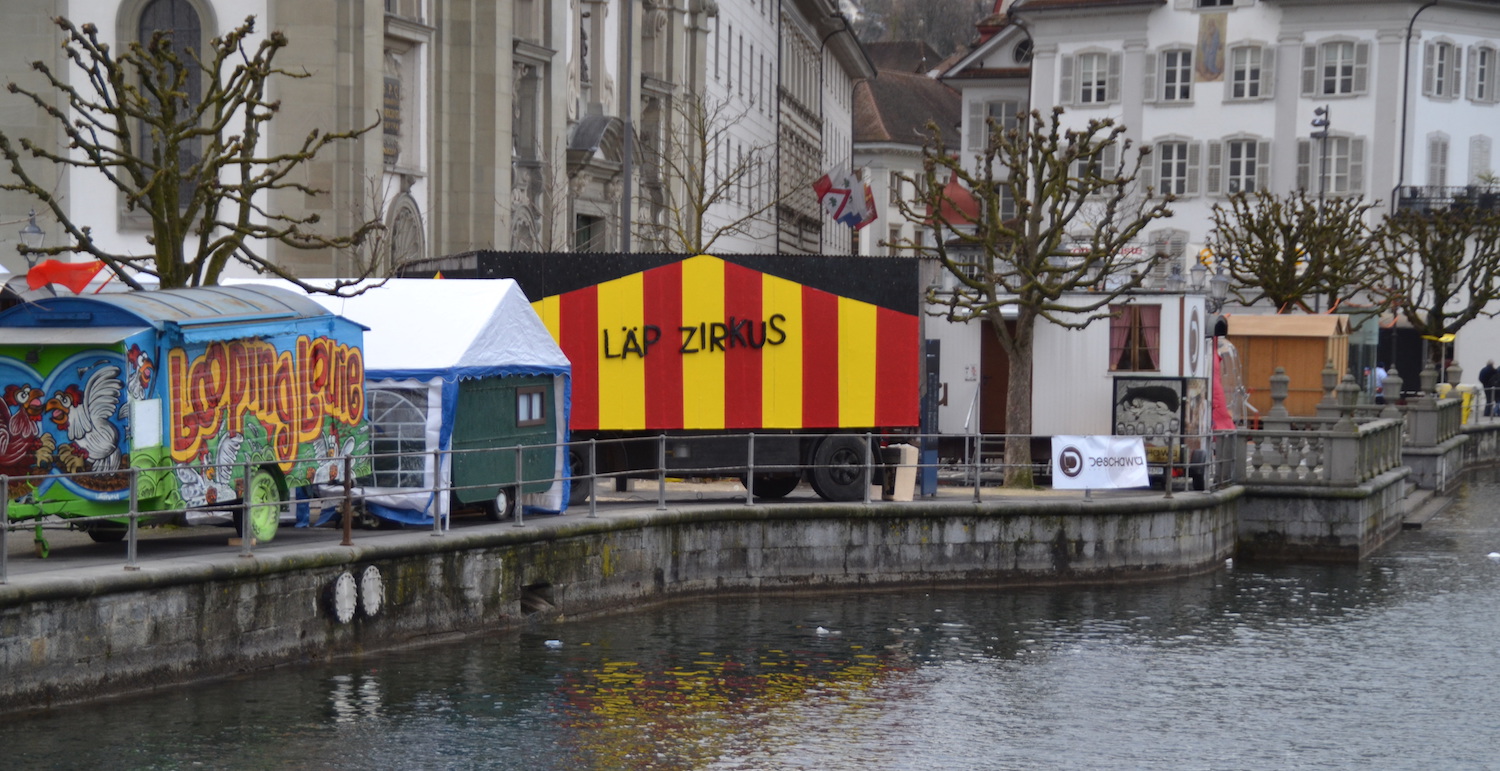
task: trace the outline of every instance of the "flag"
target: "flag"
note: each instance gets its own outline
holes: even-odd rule
[[[852,173],[844,169],[836,169],[827,173],[814,183],[814,191],[825,214],[834,220],[857,230],[874,221],[876,215],[872,190]]]
[[[874,222],[878,217],[872,190],[868,183],[863,183],[863,192],[865,212],[865,217],[853,228],[857,231]]]
[[[27,274],[27,286],[33,290],[52,284],[60,284],[68,288],[75,294],[81,293],[95,276],[105,268],[103,261],[75,262],[67,262],[55,259],[50,259],[33,266]]]

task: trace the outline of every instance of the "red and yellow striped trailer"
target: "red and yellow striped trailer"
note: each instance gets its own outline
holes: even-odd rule
[[[911,432],[918,423],[922,361],[918,269],[913,259],[766,255],[719,258],[715,256],[557,254],[523,260],[505,253],[476,253],[478,274],[514,276],[573,365],[570,425],[574,440],[598,438],[597,472],[616,474],[657,467],[661,436],[668,436],[668,468],[685,471],[714,469],[728,476],[750,467],[746,434],[754,432],[755,493],[767,498],[788,494],[804,475],[820,495],[837,500],[861,499],[866,485],[864,433]],[[455,266],[443,268],[444,276],[465,274]]]

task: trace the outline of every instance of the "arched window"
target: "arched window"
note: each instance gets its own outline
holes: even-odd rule
[[[147,46],[157,33],[169,33],[171,43],[185,74],[186,82],[185,92],[187,104],[177,106],[179,115],[196,107],[200,101],[202,93],[202,70],[194,60],[203,53],[203,24],[197,8],[188,0],[148,0],[140,7],[134,30],[134,39]],[[159,131],[155,136],[148,122],[143,121],[139,133],[139,151],[142,157],[157,163],[166,163],[166,159],[157,158],[156,143],[160,141]],[[190,168],[201,157],[201,147],[198,138],[182,141],[177,148],[177,164],[180,169]],[[195,190],[195,182],[184,177],[179,184],[179,206],[184,209],[188,206]]]

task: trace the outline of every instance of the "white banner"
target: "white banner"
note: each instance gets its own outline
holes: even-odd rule
[[[1143,437],[1117,436],[1053,436],[1052,441],[1052,479],[1054,489],[1117,489],[1149,486],[1148,471]]]

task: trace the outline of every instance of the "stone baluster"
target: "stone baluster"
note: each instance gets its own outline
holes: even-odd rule
[[[1438,379],[1438,374],[1433,364],[1429,361],[1424,366],[1419,375],[1419,381],[1421,389],[1423,401],[1430,404],[1435,402],[1436,387]]]
[[[1283,367],[1277,366],[1270,378],[1270,393],[1272,405],[1264,420],[1266,430],[1280,431],[1290,429],[1290,415],[1284,404],[1289,392],[1289,385],[1290,379]]]
[[[1316,416],[1330,418],[1337,417],[1338,413],[1337,403],[1335,395],[1335,389],[1338,384],[1338,374],[1330,358],[1322,369],[1321,380],[1323,394],[1322,398],[1316,407]]]
[[[1400,418],[1402,414],[1396,403],[1400,400],[1404,382],[1396,368],[1392,367],[1388,372],[1383,391],[1385,403],[1384,409],[1380,413],[1381,418]]]
[[[1334,431],[1351,432],[1358,430],[1353,418],[1360,391],[1352,375],[1346,374],[1336,389],[1340,418],[1334,427]]]

